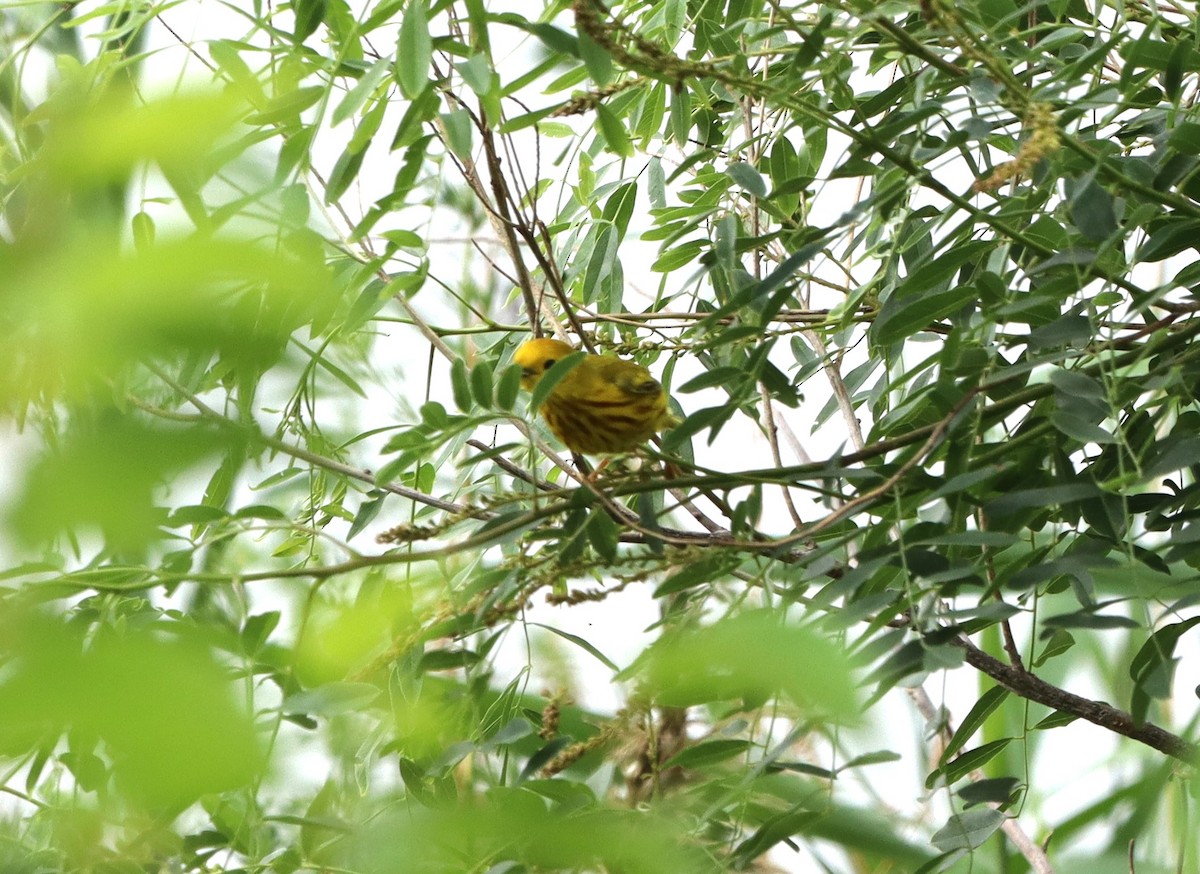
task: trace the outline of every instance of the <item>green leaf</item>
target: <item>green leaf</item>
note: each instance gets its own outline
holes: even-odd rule
[[[476,531],[476,536],[482,538],[486,535],[490,538],[495,538],[502,542],[509,542],[524,531],[540,523],[526,512],[518,510],[499,514],[482,524]],[[494,532],[503,530],[502,534],[497,536]]]
[[[165,427],[110,413],[94,424],[80,423],[59,437],[59,447],[25,463],[23,493],[10,505],[6,520],[7,532],[30,544],[48,541],[63,532],[100,532],[111,549],[136,553],[162,536],[160,527],[166,520],[166,513],[156,505],[155,494],[161,482],[218,457],[222,459],[210,481],[204,503],[218,509],[228,502],[236,476],[247,459],[239,448],[227,452],[222,437],[201,426]]]
[[[984,241],[971,241],[949,247],[946,251],[911,272],[897,287],[894,296],[908,298],[948,289],[952,284],[952,278],[966,265],[976,261],[991,247]]]
[[[707,428],[711,428],[710,444],[720,426],[729,420],[735,410],[729,406],[723,405],[703,409],[688,415],[686,419],[663,436],[662,447],[665,452],[674,451],[694,435]]]
[[[684,564],[681,569],[667,577],[653,592],[656,598],[708,584],[718,579],[722,573],[728,569],[729,564],[727,560],[716,558],[707,558]]]
[[[472,386],[465,360],[461,358],[455,358],[452,363],[450,376],[452,393],[456,405],[461,412],[468,413],[473,409],[474,405],[472,397]]]
[[[280,611],[268,611],[248,616],[241,629],[240,638],[245,651],[252,655],[260,651],[265,644],[270,634],[278,625],[281,615]]]
[[[579,38],[567,31],[544,22],[530,22],[520,16],[520,20],[511,22],[516,26],[527,30],[540,40],[544,45],[552,51],[578,58],[580,57]]]
[[[238,44],[230,40],[218,39],[207,42],[209,55],[226,76],[235,83],[251,105],[261,105],[265,100],[262,85],[239,54]]]
[[[926,788],[931,789],[943,780],[948,785],[952,785],[972,771],[980,768],[1006,748],[1013,738],[1004,738],[964,752],[952,761],[938,767],[926,779]]]
[[[1105,241],[1114,235],[1119,228],[1112,196],[1092,179],[1088,179],[1071,197],[1069,203],[1072,221],[1087,239],[1099,242]]]
[[[413,99],[401,119],[390,147],[392,151],[403,148],[413,148],[412,152],[405,157],[406,167],[410,164],[414,165],[406,171],[413,178],[419,169],[426,150],[425,145],[428,141],[424,134],[423,125],[436,117],[440,104],[438,95],[431,82],[427,84],[423,91]],[[405,172],[403,168],[398,177]]]
[[[405,484],[427,494],[431,494],[436,478],[436,468],[431,464],[426,462],[419,465],[416,470],[405,476]]]
[[[1062,410],[1056,410],[1051,416],[1051,422],[1057,430],[1065,436],[1083,443],[1094,443],[1102,445],[1115,443],[1116,439],[1111,433],[1102,427],[1068,411]]]
[[[501,372],[500,378],[496,385],[495,395],[496,405],[500,410],[511,411],[514,406],[520,390],[521,369],[511,364],[504,367]]]
[[[533,732],[533,727],[529,720],[521,717],[515,717],[498,730],[495,734],[488,738],[488,744],[503,746],[511,745],[530,736]]]
[[[849,661],[843,651],[810,628],[787,624],[769,610],[759,610],[728,617],[709,626],[665,635],[647,651],[641,672],[649,689],[654,690],[662,703],[681,706],[740,698],[750,701],[763,701],[781,692],[807,710],[849,720],[858,712]],[[769,673],[761,669],[766,663],[775,666]],[[810,669],[820,664],[819,673]]]
[[[725,173],[741,188],[758,197],[766,197],[767,187],[763,178],[756,168],[744,161],[731,162],[726,168]]]
[[[960,531],[946,534],[937,534],[912,540],[913,545],[973,546],[1003,548],[1011,545],[1017,541],[1016,537],[1008,532],[986,531]],[[939,488],[938,497],[942,494],[943,490]],[[945,493],[954,493],[952,490]]]
[[[1034,730],[1046,730],[1065,726],[1072,723],[1080,718],[1077,714],[1073,714],[1060,711],[1056,711],[1041,720],[1033,726]]]
[[[1060,402],[1076,398],[1086,398],[1106,402],[1106,395],[1103,385],[1097,380],[1085,373],[1075,370],[1070,370],[1059,367],[1053,369],[1050,373],[1050,380],[1056,390],[1056,397],[1060,398]]]
[[[625,235],[636,205],[637,193],[637,182],[631,182],[620,185],[606,200],[603,211],[603,218],[611,223],[617,231],[619,239],[623,239]]]
[[[611,563],[617,559],[617,551],[621,530],[608,511],[602,507],[594,507],[590,513],[586,528],[588,539],[597,553],[606,561]]]
[[[229,516],[226,510],[219,506],[213,506],[206,504],[181,506],[172,511],[166,521],[166,525],[171,528],[192,525],[205,525]]]
[[[944,852],[957,849],[974,849],[979,847],[993,834],[999,829],[1007,817],[1004,813],[989,807],[973,807],[960,814],[955,814],[931,838],[932,843],[940,850]]]
[[[286,520],[291,518],[287,513],[275,506],[260,504],[252,504],[241,507],[233,514],[236,519],[262,519],[275,521]]]
[[[743,368],[727,366],[718,366],[710,369],[689,380],[674,390],[680,393],[691,393],[718,386],[728,386],[735,385],[744,381],[748,375]]]
[[[329,175],[326,183],[324,201],[326,205],[332,204],[339,200],[356,178],[364,160],[365,152],[353,152],[347,149],[340,156]]]
[[[660,766],[663,770],[674,767],[697,769],[713,766],[735,757],[744,755],[753,745],[748,741],[739,739],[716,739],[702,742],[686,748],[666,761]]]
[[[1018,779],[1011,777],[1003,777],[981,780],[964,786],[958,790],[958,796],[970,805],[994,803],[999,804],[1007,803],[1021,784]]]
[[[626,158],[632,157],[633,153],[632,141],[624,124],[607,106],[601,104],[596,107],[597,125],[610,151],[621,157]]]
[[[143,615],[140,622],[88,628],[82,623],[69,624],[64,618],[8,605],[0,638],[0,656],[8,667],[0,681],[0,705],[5,715],[0,731],[0,755],[24,755],[37,745],[38,739],[71,731],[72,737],[102,742],[111,762],[111,785],[105,790],[145,808],[184,809],[210,793],[230,792],[262,778],[265,756],[251,714],[246,711],[235,680],[209,647],[210,630]]]
[[[294,29],[293,34],[297,43],[302,42],[315,31],[322,22],[325,16],[327,4],[326,0],[292,0],[292,5],[294,12]]]
[[[424,250],[426,246],[426,242],[424,238],[418,234],[412,231],[400,229],[396,229],[383,232],[379,235],[398,248],[406,248],[419,251]]]
[[[969,303],[978,299],[978,291],[974,286],[965,285],[938,290],[929,290],[917,293],[905,293],[898,289],[885,303],[875,321],[872,331],[874,341],[881,346],[889,346],[935,324],[940,320],[961,310]]]
[[[963,719],[959,727],[941,754],[941,761],[945,762],[952,758],[982,726],[988,718],[1010,694],[1006,687],[994,686],[981,695]]]
[[[1073,483],[1067,484],[1020,490],[995,498],[985,504],[985,512],[999,518],[1031,507],[1044,507],[1069,504],[1100,495],[1099,489],[1091,483]]]
[[[443,404],[438,401],[428,401],[421,406],[419,411],[423,423],[428,429],[441,430],[449,426],[450,418]]]
[[[465,109],[457,109],[442,114],[441,118],[444,125],[448,144],[452,152],[461,159],[469,160],[473,149],[474,126],[470,115]]]
[[[707,245],[707,241],[701,240],[693,240],[663,252],[654,262],[651,266],[651,271],[665,273],[671,272],[682,266],[698,261],[701,253]]]
[[[686,144],[691,130],[691,120],[690,93],[686,83],[680,82],[672,90],[669,119],[671,138],[676,144]]]
[[[900,761],[904,758],[898,753],[888,750],[881,750],[856,756],[840,766],[839,771],[877,764],[882,764]]]
[[[374,703],[381,695],[379,688],[368,683],[344,682],[322,684],[324,685],[287,696],[280,705],[282,712],[292,714],[305,714],[329,717],[361,710]]]
[[[613,70],[613,62],[611,54],[581,30],[578,34],[577,48],[591,79],[599,86],[605,86],[612,80]]]
[[[1056,629],[1047,641],[1041,652],[1033,661],[1033,667],[1039,667],[1050,659],[1067,651],[1075,645],[1075,639],[1070,633],[1062,629]]]
[[[489,362],[481,360],[470,371],[470,384],[471,392],[476,404],[485,409],[490,409],[493,404],[493,369]]]
[[[481,54],[475,54],[466,62],[455,64],[455,68],[463,78],[465,82],[478,97],[489,97],[496,91],[497,81],[497,76],[486,56]]]
[[[1200,123],[1186,121],[1178,124],[1171,129],[1167,142],[1170,147],[1181,153],[1192,155],[1200,155]]]
[[[362,503],[352,522],[346,537],[347,541],[351,540],[376,518],[382,508],[387,495],[383,493]]]
[[[592,304],[601,298],[601,292],[605,282],[619,266],[617,261],[618,243],[618,235],[612,226],[605,222],[599,222],[592,225],[588,232],[590,237],[594,235],[591,250],[586,259],[586,268],[582,284],[582,296],[585,303]]]
[[[427,0],[408,0],[401,22],[397,40],[396,71],[397,80],[403,94],[413,101],[429,87],[429,76],[432,60],[432,41],[429,29]]]
[[[1200,463],[1200,437],[1186,436],[1181,439],[1163,443],[1155,446],[1155,454],[1150,460],[1145,473],[1147,477],[1156,478]]]
[[[1046,630],[1069,628],[1083,628],[1097,630],[1103,630],[1123,628],[1137,628],[1141,625],[1136,621],[1126,616],[1097,613],[1090,609],[1083,609],[1078,611],[1046,617],[1042,622]]]
[[[1152,228],[1147,238],[1138,251],[1137,260],[1143,262],[1155,262],[1167,259],[1188,249],[1193,249],[1197,241],[1197,235],[1200,231],[1200,219],[1175,219]]]
[[[542,376],[532,392],[529,404],[529,409],[531,414],[537,411],[545,400],[566,375],[583,361],[587,354],[582,350],[576,350],[558,361]]]
[[[803,831],[821,815],[812,810],[793,809],[770,817],[748,838],[736,847],[733,854],[736,865],[735,871],[748,868],[752,860],[765,853],[774,846]]]
[[[373,94],[378,85],[389,75],[392,67],[392,60],[388,57],[383,57],[376,61],[342,99],[332,112],[331,120],[334,127],[355,114]]]
[[[586,639],[554,627],[540,623],[530,622],[530,626],[543,628],[568,641],[591,655],[607,667],[616,672],[620,670],[617,665]]]
[[[421,658],[417,667],[419,673],[434,673],[442,671],[452,671],[471,667],[480,661],[479,655],[470,650],[455,648],[428,650]]]
[[[1120,53],[1132,66],[1146,68],[1159,71],[1166,71],[1173,62],[1178,46],[1174,41],[1169,43],[1162,40],[1153,38],[1154,31],[1147,31],[1135,41],[1127,42],[1121,46]],[[1177,62],[1183,69],[1196,70],[1199,56],[1195,48],[1183,43],[1187,48],[1182,59]]]
[[[131,218],[131,229],[135,247],[143,251],[154,243],[155,235],[155,224],[153,220],[147,213],[140,211]]]
[[[1131,713],[1136,723],[1142,723],[1145,719],[1151,699],[1168,699],[1172,693],[1172,682],[1177,661],[1174,657],[1176,644],[1182,635],[1200,622],[1200,616],[1162,626],[1148,638],[1131,661],[1129,668],[1129,676],[1134,682],[1131,707]]]

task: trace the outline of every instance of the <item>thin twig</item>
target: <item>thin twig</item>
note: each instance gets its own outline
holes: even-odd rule
[[[848,390],[841,375],[838,361],[830,358],[825,366],[821,368],[834,393],[838,407],[849,432],[852,444],[860,452],[865,445],[860,423]],[[813,331],[805,331],[804,335],[813,346],[819,357],[829,358],[828,349],[820,335]]]
[[[763,412],[763,424],[774,464],[778,467],[782,467],[783,463],[778,440],[778,430],[773,409],[773,403],[770,393],[765,384],[760,382],[759,387],[761,399],[760,405]],[[785,484],[780,487],[785,505],[795,528],[802,528],[804,523],[800,517],[792,498],[790,488]]]

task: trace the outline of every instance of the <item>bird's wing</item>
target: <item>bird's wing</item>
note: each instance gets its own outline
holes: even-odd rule
[[[662,392],[662,386],[645,368],[632,362],[619,360],[615,363],[621,366],[612,367],[609,374],[609,379],[621,390],[634,395],[654,395]]]

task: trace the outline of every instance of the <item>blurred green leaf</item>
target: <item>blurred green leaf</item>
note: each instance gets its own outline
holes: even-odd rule
[[[279,359],[288,335],[326,311],[333,298],[321,262],[241,241],[212,239],[199,235],[160,242],[136,254],[117,253],[102,241],[83,238],[47,257],[20,264],[9,275],[8,295],[0,305],[14,325],[8,341],[0,351],[0,398],[84,393],[100,375],[112,376],[146,356],[192,349],[220,352],[238,366],[261,368]]]
[[[166,168],[184,168],[204,176],[216,169],[217,143],[231,132],[246,108],[235,93],[195,91],[145,102],[127,101],[116,91],[90,103],[81,102],[78,95],[63,93],[45,107],[48,122],[46,138],[30,168],[38,182],[60,191],[75,186],[91,186],[123,177],[144,162],[153,161]],[[125,135],[136,130],[136,136]]]
[[[47,613],[9,613],[0,629],[0,647],[16,667],[0,683],[0,704],[7,715],[0,730],[0,747],[11,756],[44,733],[70,730],[100,739],[109,758],[116,787],[140,804],[179,810],[206,794],[247,785],[263,773],[263,750],[249,713],[244,712],[234,686],[196,631],[181,623],[119,631],[109,629],[85,642],[79,631]]]
[[[225,443],[223,436],[208,427],[165,428],[110,414],[92,426],[80,425],[58,451],[47,453],[28,473],[22,494],[7,507],[7,527],[30,544],[50,540],[62,532],[77,533],[97,528],[114,549],[137,552],[161,535],[158,529],[167,522],[165,510],[158,506],[154,495],[161,482],[218,453]]]
[[[649,649],[638,671],[664,704],[679,706],[738,698],[758,703],[781,693],[812,714],[850,720],[857,712],[851,669],[845,654],[814,630],[785,623],[770,611],[752,611],[725,618],[707,627],[668,634]]]
[[[751,747],[749,741],[733,739],[716,739],[703,742],[687,748],[673,756],[662,765],[664,769],[673,767],[690,768],[702,768],[721,763],[735,757],[744,755]]]
[[[493,865],[505,860],[550,870],[584,869],[601,866],[637,874],[663,871],[716,872],[719,866],[683,838],[681,826],[660,815],[593,807],[569,813],[548,807],[537,795],[520,788],[495,789],[486,800],[474,805],[432,809],[409,805],[396,815],[384,817],[342,843],[334,852],[339,864],[357,869],[363,867],[400,872],[432,872],[456,865]],[[397,856],[395,846],[421,845],[422,853]],[[464,833],[472,835],[469,845],[462,841]]]

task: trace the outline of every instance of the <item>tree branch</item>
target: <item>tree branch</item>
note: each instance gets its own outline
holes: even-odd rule
[[[1194,744],[1152,723],[1137,724],[1130,714],[1104,702],[1091,700],[1066,691],[1043,680],[1027,670],[1008,665],[981,650],[964,636],[951,641],[963,649],[968,663],[1021,697],[1083,719],[1114,732],[1147,745],[1169,756],[1191,764],[1195,763],[1199,751]]]

